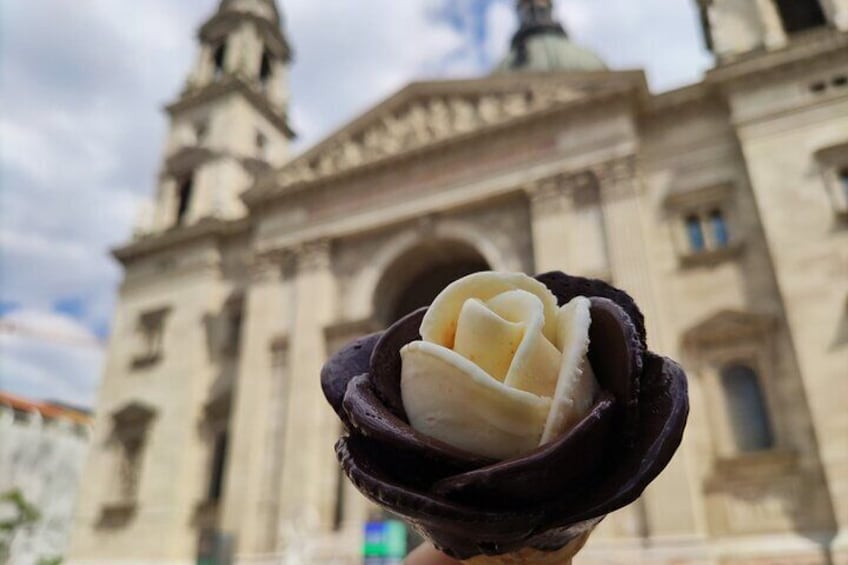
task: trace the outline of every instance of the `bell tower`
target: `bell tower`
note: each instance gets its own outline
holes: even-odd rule
[[[170,124],[153,207],[136,224],[136,237],[143,237],[189,226],[208,218],[235,219],[244,215],[246,211],[238,196],[250,186],[255,175],[269,168],[279,166],[287,159],[289,141],[295,136],[288,123],[287,72],[292,52],[281,28],[282,18],[274,0],[221,0],[217,10],[201,27],[198,34],[200,47],[196,61],[177,100],[166,106]]]
[[[829,28],[844,31],[848,30],[848,3],[844,0],[698,0],[706,42],[717,58],[719,63],[731,61],[751,52],[773,50],[784,47],[807,33]]]

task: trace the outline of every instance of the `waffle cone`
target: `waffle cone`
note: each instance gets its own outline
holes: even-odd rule
[[[480,555],[461,562],[467,565],[570,565],[574,556],[582,549],[592,532],[590,529],[558,550],[552,551],[543,551],[531,548],[524,548],[515,552],[499,555]]]

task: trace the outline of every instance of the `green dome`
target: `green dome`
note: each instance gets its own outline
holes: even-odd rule
[[[516,0],[519,27],[512,38],[510,51],[501,63],[496,67],[495,72],[524,71],[548,72],[565,71],[594,71],[607,70],[605,63],[594,53],[571,42],[564,28],[554,17],[553,0]]]
[[[526,71],[548,72],[553,71],[588,71],[607,70],[605,63],[594,53],[571,42],[565,34],[552,32],[547,32],[533,35],[527,38],[519,45],[514,45],[506,56],[496,68],[495,72]]]

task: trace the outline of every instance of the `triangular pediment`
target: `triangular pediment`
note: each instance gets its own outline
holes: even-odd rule
[[[683,337],[684,343],[691,345],[701,345],[740,341],[756,339],[766,334],[773,326],[776,318],[771,314],[756,313],[734,310],[722,310],[708,317],[685,332]]]
[[[646,88],[642,71],[541,73],[516,73],[469,80],[455,80],[412,83],[340,129],[268,177],[256,189],[260,191],[270,183],[278,189],[327,177],[441,144],[448,140],[483,132],[558,106],[565,106],[613,92]]]

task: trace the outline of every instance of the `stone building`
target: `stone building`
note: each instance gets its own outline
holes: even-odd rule
[[[15,565],[38,565],[44,560],[61,557],[67,549],[73,523],[78,485],[81,479],[89,445],[91,417],[84,412],[55,404],[32,401],[0,392],[0,496],[19,491],[25,502],[35,508],[39,515],[35,522],[23,528],[16,528],[11,540],[6,537],[7,531],[0,532],[0,545],[8,544],[6,556],[0,546],[0,562]],[[0,502],[0,523],[14,518],[19,512],[8,502]]]
[[[573,43],[552,16],[550,0],[517,0],[521,24],[505,62],[485,78],[411,83],[299,156],[290,159],[286,73],[290,52],[274,0],[225,0],[199,33],[201,53],[181,95],[167,109],[172,123],[153,209],[130,242],[113,252],[125,268],[98,408],[99,415],[72,542],[71,563],[111,563],[123,556],[143,562],[191,563],[200,545],[233,552],[239,562],[357,563],[363,522],[374,511],[341,477],[331,448],[340,426],[319,391],[318,371],[328,354],[355,336],[378,329],[426,301],[454,277],[485,268],[537,272],[554,269],[606,279],[634,294],[646,314],[652,347],[684,362],[690,376],[692,412],[684,444],[672,464],[637,503],[606,518],[581,557],[583,563],[848,563],[848,107],[848,0],[699,0],[704,32],[717,63],[698,84],[659,94],[649,92],[643,71],[609,70],[598,57]]]

